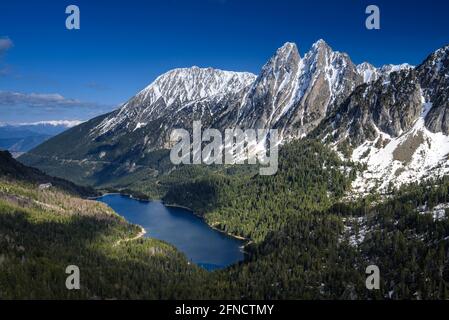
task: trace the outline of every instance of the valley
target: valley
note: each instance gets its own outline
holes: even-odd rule
[[[355,65],[346,53],[335,51],[323,40],[318,40],[303,57],[294,43],[284,43],[257,74],[195,67],[175,69],[163,74],[116,110],[82,123],[50,139],[18,158],[21,164],[5,153],[1,168],[1,232],[9,236],[0,239],[8,264],[1,264],[0,297],[184,299],[449,299],[449,186],[448,173],[449,135],[447,119],[449,80],[449,45],[437,50],[416,67],[406,64],[375,67],[367,63]],[[260,166],[251,164],[197,165],[170,162],[170,134],[175,128],[193,132],[195,121],[200,121],[205,128],[278,130],[280,139],[278,169],[275,175],[259,175]],[[218,261],[195,257],[184,246],[192,235],[184,223],[192,224],[193,215],[175,226],[160,213],[183,211],[178,208],[171,211],[158,202],[152,202],[156,219],[147,230],[149,237],[136,238],[141,230],[128,222],[144,225],[152,214],[140,215],[139,202],[134,200],[126,206],[137,209],[121,213],[129,222],[103,204],[83,199],[107,191],[134,194],[172,205],[190,208],[210,226],[228,234],[250,240],[244,259],[235,250],[240,242],[213,231],[199,219],[193,225],[207,228],[208,239],[201,238],[193,242],[208,245],[197,252],[216,258],[217,252],[207,253],[217,238],[233,242],[229,259]],[[86,286],[78,292],[69,292],[57,287],[63,265],[76,260],[86,271]],[[381,277],[379,290],[366,290],[366,267],[373,264],[379,267]],[[120,214],[119,196],[104,196],[106,202]],[[36,184],[54,181],[55,188],[39,194]],[[157,225],[166,223],[173,226],[168,235],[158,234]],[[221,266],[209,272],[189,261]],[[34,290],[25,291],[25,283],[31,283]],[[36,268],[44,275],[40,278],[34,278]]]
[[[2,299],[69,299],[128,298],[167,299],[176,291],[186,298],[194,294],[188,287],[194,286],[191,281],[196,282],[195,277],[188,274],[198,272],[198,279],[202,272],[200,268],[190,264],[176,249],[164,242],[152,239],[141,239],[123,242],[119,245],[114,245],[119,241],[137,236],[141,230],[138,226],[130,224],[107,206],[96,201],[81,199],[77,193],[71,193],[64,189],[56,186],[43,191],[38,189],[38,184],[18,180],[10,175],[6,176],[2,175],[0,179],[0,271],[0,295]],[[67,290],[65,286],[66,275],[64,271],[69,264],[79,266],[82,280],[80,290]],[[176,285],[177,289],[171,289],[170,281],[175,281],[183,285]],[[46,179],[50,178],[41,173],[39,178]],[[161,287],[160,281],[166,284]]]
[[[54,224],[55,232],[43,225],[46,238],[39,232],[33,239],[33,248],[40,250],[40,254],[28,250],[27,238],[39,230],[30,232],[31,225],[23,227],[29,231],[2,238],[2,248],[9,248],[1,260],[26,262],[22,268],[14,268],[15,264],[2,264],[3,276],[0,282],[3,297],[64,297],[77,298],[110,297],[154,299],[193,297],[209,299],[357,299],[401,299],[418,297],[422,299],[444,299],[448,293],[447,286],[448,214],[444,204],[449,203],[449,183],[447,179],[435,180],[428,184],[411,185],[394,192],[390,199],[380,203],[375,195],[351,202],[339,202],[354,175],[343,177],[338,169],[327,178],[318,164],[316,174],[307,178],[311,163],[320,164],[310,155],[319,155],[328,161],[341,161],[335,153],[316,142],[296,142],[296,148],[281,154],[279,177],[262,177],[250,188],[240,174],[233,178],[222,176],[209,177],[184,186],[187,195],[197,194],[208,197],[188,197],[189,205],[210,204],[210,217],[227,221],[220,229],[249,235],[256,241],[246,247],[247,256],[244,262],[211,273],[193,265],[174,248],[156,240],[146,238],[114,245],[118,240],[135,237],[141,229],[131,226],[107,208],[112,220],[107,220],[87,207],[76,205],[76,209],[68,206],[73,201],[66,198],[62,201],[67,217],[60,210],[48,209],[62,204],[54,201],[56,190],[47,191],[37,199],[41,203],[48,202],[51,206],[41,207],[40,219],[58,219]],[[76,262],[88,270],[88,286],[75,293],[60,290],[53,277],[64,279],[63,267],[52,269],[45,273],[54,280],[40,277],[37,283],[30,280],[34,273],[26,267],[30,264],[38,266],[45,261],[51,264]],[[19,218],[24,210],[33,222],[37,213],[24,208],[24,203],[16,204],[16,209],[11,210],[10,195],[1,212],[3,233],[10,234],[11,222],[20,226]],[[378,265],[382,273],[380,290],[367,291],[365,287],[365,266],[374,263]],[[68,214],[80,210],[84,214],[92,212],[92,227],[85,221],[79,231],[75,224],[64,231],[65,220],[79,215]],[[15,191],[13,187],[17,182],[4,182],[3,189],[9,194],[25,194],[29,197],[36,193],[36,185]],[[13,279],[23,279],[25,286],[30,284],[39,291],[21,291],[7,286],[18,281]],[[250,193],[238,202],[231,192],[241,191],[242,182]],[[104,270],[104,262],[96,256],[115,257],[121,264],[108,262],[109,267]],[[72,234],[66,248],[58,239],[67,233]],[[294,191],[301,201],[285,198],[290,193],[275,188]],[[300,187],[285,183],[294,177]],[[316,177],[322,177],[324,185],[315,184]],[[57,246],[39,244],[45,239],[50,244],[61,243]],[[83,241],[88,241],[90,250],[85,252]],[[94,233],[104,222],[108,227]],[[335,195],[335,200],[328,199],[329,191]],[[222,193],[205,193],[206,190],[216,190]],[[205,211],[206,222],[211,220]],[[297,152],[303,148],[310,152]],[[253,205],[261,206],[251,211]],[[173,192],[178,196],[185,193]],[[46,250],[52,250],[48,256]],[[305,192],[302,196],[297,191]],[[66,252],[63,256],[59,250]]]

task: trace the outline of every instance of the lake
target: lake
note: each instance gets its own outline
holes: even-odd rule
[[[141,201],[133,199],[127,196],[116,194],[111,194],[98,198],[97,200],[105,203],[131,223],[144,227],[147,232],[144,236],[162,240],[171,244],[186,255],[189,260],[199,265],[208,270],[213,270],[223,268],[240,261],[244,259],[244,254],[241,248],[245,242],[227,235],[211,228],[200,218],[196,216],[190,211],[182,208],[168,207],[159,201]]]

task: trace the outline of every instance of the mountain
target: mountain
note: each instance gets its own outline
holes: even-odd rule
[[[363,80],[346,54],[333,51],[324,41],[320,39],[302,59],[295,44],[287,43],[275,52],[258,76],[251,74],[196,67],[172,70],[162,75],[117,110],[111,113],[98,117],[69,130],[41,145],[20,158],[24,163],[38,167],[52,174],[72,179],[76,182],[103,185],[130,175],[154,176],[171,168],[167,156],[171,129],[182,127],[190,130],[193,120],[201,120],[204,127],[223,129],[231,127],[279,128],[283,139],[287,140],[306,134]],[[65,143],[70,140],[70,147]]]
[[[169,133],[173,128],[191,128],[193,120],[201,120],[204,126],[223,129],[231,127],[254,128],[280,128],[288,139],[299,134],[293,128],[301,128],[299,135],[307,134],[327,113],[353,90],[362,80],[355,66],[346,54],[334,52],[322,39],[314,44],[305,57],[301,58],[296,45],[292,43],[287,43],[276,51],[274,55],[263,67],[259,76],[248,73],[240,73],[217,70],[211,68],[203,69],[196,67],[172,70],[161,76],[116,111],[109,115],[90,131],[90,136],[95,139],[113,135],[117,138],[140,129],[153,132],[158,136],[152,139],[152,135],[146,134],[147,139],[144,143],[148,150],[167,145]]]
[[[252,128],[276,128],[280,129],[282,137],[289,139],[304,136],[313,128],[358,85],[362,83],[362,79],[355,66],[346,54],[333,51],[323,40],[319,40],[302,59],[295,44],[288,43],[281,47],[264,67],[242,102],[236,125]]]
[[[359,86],[334,113],[324,120],[312,135],[344,152],[354,161],[366,164],[367,168],[354,183],[354,190],[360,193],[366,193],[374,190],[387,191],[393,187],[403,184],[444,175],[449,172],[449,165],[447,161],[449,153],[449,140],[446,114],[449,107],[449,101],[447,96],[449,72],[447,68],[448,61],[449,45],[432,54],[419,66],[415,68],[406,67],[392,68],[385,74],[378,76],[377,80]],[[392,69],[398,71],[388,72]]]
[[[441,132],[448,136],[449,134],[449,59],[449,46],[445,46],[429,56],[417,69],[420,78],[420,82],[423,89],[425,100],[432,104],[432,107],[427,115],[426,114],[425,123],[427,128],[434,133]]]
[[[258,75],[196,67],[172,70],[162,75],[117,110],[84,123],[50,139],[19,159],[25,163],[40,168],[49,173],[71,179],[77,182],[103,186],[112,184],[129,187],[138,182],[153,179],[156,184],[162,174],[172,171],[173,167],[168,160],[169,136],[173,128],[191,129],[193,120],[201,120],[203,125],[221,130],[228,128],[278,128],[283,145],[294,139],[306,137],[320,139],[340,152],[341,156],[362,163],[367,168],[354,183],[354,189],[364,193],[378,188],[383,191],[392,186],[423,179],[434,174],[441,175],[447,172],[445,164],[449,148],[448,87],[448,47],[440,48],[417,67],[406,64],[388,65],[377,68],[366,62],[356,66],[347,54],[335,51],[323,40],[318,40],[302,58],[295,43],[287,43],[277,50]]]
[[[80,124],[80,121],[42,121],[42,122],[15,124],[0,124],[0,149],[11,151],[15,157],[34,148],[43,142],[73,126]]]
[[[133,147],[141,146],[145,150],[151,150],[166,146],[171,130],[175,128],[191,128],[193,120],[201,120],[204,126],[209,126],[220,117],[224,117],[228,111],[228,105],[233,105],[243,97],[246,88],[255,80],[255,75],[248,73],[229,72],[210,68],[204,69],[196,67],[182,69],[176,69],[168,72],[157,78],[154,82],[131,99],[119,109],[107,116],[97,125],[90,129],[89,136],[98,141],[108,140],[109,144],[119,141],[123,136],[132,135],[136,131],[142,138],[132,143]]]
[[[19,290],[23,288],[39,288],[40,297],[65,297],[71,294],[61,286],[55,287],[50,279],[56,279],[67,262],[77,255],[86,270],[87,285],[72,294],[85,298],[158,298],[297,299],[448,299],[449,178],[433,179],[446,173],[449,142],[447,131],[447,47],[438,50],[417,67],[405,65],[376,68],[368,64],[354,65],[346,54],[335,52],[323,41],[318,41],[302,58],[295,44],[287,43],[276,52],[257,75],[196,68],[176,69],[163,75],[119,109],[81,124],[55,136],[19,159],[47,171],[80,182],[102,186],[115,185],[132,189],[144,187],[147,193],[163,187],[163,202],[191,207],[210,225],[224,232],[252,239],[252,243],[245,247],[245,261],[224,270],[208,273],[195,267],[169,246],[154,240],[140,240],[120,246],[110,246],[118,240],[134,236],[137,230],[105,215],[92,221],[83,214],[59,214],[61,203],[77,204],[64,213],[78,212],[80,202],[57,196],[49,198],[62,200],[48,203],[47,209],[56,209],[58,224],[38,210],[40,223],[31,225],[21,215],[35,219],[36,215],[0,200],[0,233],[11,235],[16,229],[13,245],[7,244],[7,258],[13,260],[0,275],[7,289],[18,288],[6,297],[35,297],[34,290]],[[178,126],[189,128],[193,119],[201,119],[204,125],[222,129],[228,127],[277,127],[282,132],[283,144],[279,152],[279,170],[275,176],[254,175],[253,166],[173,166],[168,159],[167,138],[171,129]],[[382,272],[379,290],[366,290],[366,267],[375,264]],[[3,191],[27,193],[42,203],[42,195],[33,188],[24,190],[7,184]],[[26,257],[14,244],[20,240],[25,243]],[[36,270],[46,270],[41,280],[34,277]],[[347,201],[354,191],[365,196]],[[382,197],[376,191],[388,191],[388,197]],[[10,212],[18,213],[14,220],[9,216]],[[48,265],[56,265],[55,270],[48,270]],[[412,184],[395,188],[407,182]]]
[[[366,83],[372,82],[377,80],[380,78],[386,78],[393,72],[397,72],[402,70],[413,69],[414,67],[406,63],[398,65],[394,65],[390,64],[377,68],[369,63],[367,61],[357,65],[357,71],[363,78],[363,82]]]

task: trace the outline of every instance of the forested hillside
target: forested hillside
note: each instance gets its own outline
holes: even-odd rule
[[[449,299],[449,179],[443,179],[422,185],[410,185],[399,192],[391,199],[381,204],[374,205],[365,199],[349,204],[337,204],[321,212],[305,212],[290,218],[281,231],[269,234],[261,244],[250,246],[248,262],[224,273],[232,280],[229,295],[246,297],[254,299],[287,299],[291,298],[310,299]],[[365,270],[367,266],[375,264],[380,268],[380,290],[367,290],[365,286],[366,275]]]
[[[383,200],[376,196],[350,201],[342,198],[358,168],[352,164],[341,162],[335,153],[316,142],[308,141],[294,143],[282,149],[278,175],[274,177],[255,177],[250,169],[229,167],[224,170],[240,174],[224,176],[223,170],[190,171],[187,167],[178,172],[181,176],[201,174],[191,183],[176,184],[180,177],[171,176],[172,187],[166,198],[198,208],[208,222],[223,221],[221,229],[249,237],[254,241],[245,248],[248,254],[245,261],[223,270],[208,272],[192,264],[171,245],[152,239],[117,242],[137,236],[139,228],[128,223],[103,204],[78,198],[57,187],[39,191],[37,184],[14,179],[3,173],[0,180],[0,298],[84,298],[217,299],[449,299],[449,178],[404,187]],[[82,289],[70,291],[65,288],[65,267],[73,264],[81,267]],[[365,268],[373,263],[380,268],[380,290],[367,291]],[[3,164],[3,172],[12,170]],[[181,199],[194,201],[184,203]]]
[[[55,186],[45,190],[39,190],[38,184],[14,179],[2,173],[13,169],[2,162],[0,180],[0,299],[62,299],[73,298],[77,299],[114,298],[130,299],[135,298],[160,299],[202,297],[201,284],[207,272],[188,262],[183,255],[170,245],[160,241],[146,238],[128,242],[119,240],[132,238],[140,232],[140,228],[127,222],[104,204],[91,200],[83,200]],[[68,265],[75,265],[80,268],[81,290],[68,290],[65,285],[67,275],[65,271]],[[25,177],[27,171],[16,172],[20,177]]]
[[[0,150],[0,177],[20,181],[28,182],[36,184],[45,184],[49,183],[61,189],[74,195],[83,196],[95,196],[100,194],[95,189],[88,187],[80,186],[66,180],[50,176],[35,168],[26,166],[15,160],[9,152]]]
[[[226,232],[248,238],[258,242],[264,239],[268,232],[280,230],[289,218],[306,212],[319,211],[327,208],[343,196],[350,186],[350,182],[355,178],[357,167],[352,163],[340,160],[336,153],[316,141],[296,141],[281,148],[279,156],[279,169],[276,175],[271,176],[249,175],[238,175],[230,176],[217,172],[182,183],[174,184],[163,198],[166,203],[173,203],[186,206],[203,215],[208,223]]]

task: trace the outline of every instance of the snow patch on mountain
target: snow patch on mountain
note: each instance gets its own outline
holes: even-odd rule
[[[147,123],[142,122],[138,122],[133,131],[135,131],[147,125]]]
[[[0,126],[13,126],[17,127],[24,126],[46,126],[44,125],[53,126],[60,126],[64,127],[69,128],[76,126],[82,123],[83,123],[83,121],[77,120],[49,120],[47,121],[28,122],[22,123],[12,124],[4,123],[0,123]]]
[[[403,184],[419,181],[449,173],[449,164],[448,160],[449,152],[449,136],[439,133],[434,133],[428,130],[425,126],[425,118],[427,114],[432,107],[431,103],[425,103],[423,97],[423,110],[422,114],[411,129],[396,138],[392,138],[387,134],[379,130],[378,138],[374,141],[367,141],[354,150],[352,156],[353,161],[362,163],[367,165],[367,169],[357,177],[352,186],[354,191],[362,195],[378,189],[381,192],[385,192],[392,186],[397,187]],[[385,145],[382,148],[382,141]]]
[[[443,220],[447,218],[446,211],[449,211],[449,203],[441,203],[430,209],[425,205],[418,208],[418,212],[421,214],[431,214],[434,221],[439,221]]]
[[[365,62],[361,63],[362,64],[357,65],[357,70],[359,74],[363,77],[363,83],[367,83],[375,81],[379,78],[379,72],[377,68],[369,63]]]
[[[389,64],[383,66],[379,68],[377,68],[368,62],[364,62],[356,66],[359,74],[363,77],[363,82],[366,83],[377,81],[381,77],[387,78],[392,72],[396,72],[408,69],[412,69],[415,67],[411,65],[406,63],[397,65]]]
[[[149,104],[153,103],[162,97],[168,107],[177,100],[181,103],[189,102],[211,97],[220,94],[225,94],[239,91],[255,80],[256,76],[253,73],[225,71],[211,68],[200,68],[196,66],[189,68],[181,68],[172,70],[159,77],[151,84],[139,93],[137,96]]]

